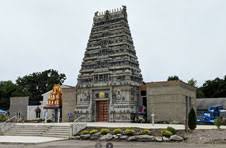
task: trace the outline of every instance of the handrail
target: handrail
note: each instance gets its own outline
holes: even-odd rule
[[[15,116],[12,117],[3,122],[4,123],[8,122],[15,118],[17,118],[16,114]]]
[[[71,131],[71,136],[76,135],[78,132],[87,127],[87,123],[78,123],[78,119],[79,121],[82,117],[83,118],[87,116],[82,115],[80,116],[76,119],[74,120],[71,126],[72,130],[71,129],[72,133]]]
[[[86,117],[83,115],[79,117],[72,122],[76,122],[82,118]]]
[[[0,131],[3,133],[10,129],[11,128],[15,125],[15,123],[11,123],[10,121],[15,118],[17,118],[16,114],[15,116],[12,117],[8,119],[2,123],[0,123]]]

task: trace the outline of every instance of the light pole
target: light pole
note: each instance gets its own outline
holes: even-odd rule
[[[154,118],[155,114],[153,112],[151,115],[152,122],[152,126],[154,126],[155,123]]]

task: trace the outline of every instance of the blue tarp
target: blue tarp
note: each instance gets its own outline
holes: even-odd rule
[[[0,110],[0,114],[7,114],[7,112],[1,109]]]

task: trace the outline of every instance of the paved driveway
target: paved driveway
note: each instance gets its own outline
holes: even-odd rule
[[[144,143],[138,142],[132,142],[134,143],[128,142],[113,142],[114,148],[225,148],[225,144],[216,144],[212,145],[208,144],[194,144],[176,143],[156,143],[146,142],[148,143],[142,142]],[[8,145],[0,144],[0,148],[95,148],[95,146],[96,142],[92,141],[80,141],[72,140],[68,140],[66,141],[59,141],[48,143],[39,144],[31,145],[30,144],[24,145],[12,145],[6,144]],[[102,148],[105,148],[106,146],[106,142],[103,142],[102,145],[103,145]]]
[[[50,142],[54,141],[65,140],[65,138],[61,138],[49,137],[31,136],[0,136],[0,143],[17,144],[34,144],[43,143]]]

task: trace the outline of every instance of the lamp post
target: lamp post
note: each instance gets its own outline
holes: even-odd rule
[[[153,112],[151,115],[152,123],[152,125],[153,127],[155,122],[154,119],[155,114]]]

